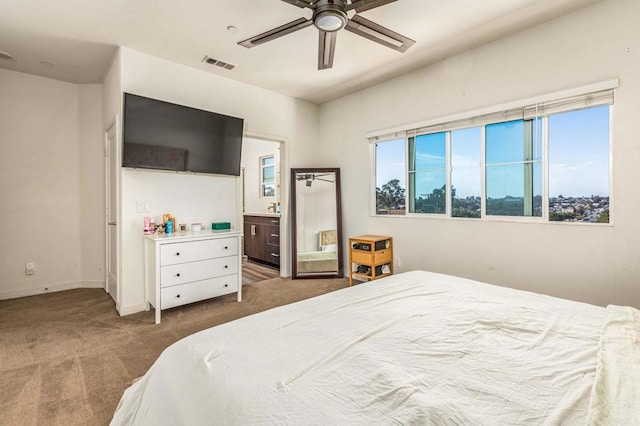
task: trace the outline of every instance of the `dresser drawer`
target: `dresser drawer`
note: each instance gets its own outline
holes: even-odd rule
[[[268,244],[273,245],[280,245],[280,230],[279,226],[274,225],[270,225],[268,229]]]
[[[160,277],[161,287],[165,287],[196,281],[238,273],[238,259],[236,255],[228,257],[183,263],[166,266],[161,266]]]
[[[390,249],[386,249],[384,250],[380,250],[375,252],[374,255],[374,265],[378,265],[386,263],[391,263],[392,261],[392,253]]]
[[[217,239],[167,244],[162,245],[160,249],[160,260],[162,266],[170,265],[220,257],[232,256],[238,253],[237,238],[223,238]]]
[[[162,288],[161,291],[161,309],[170,308],[211,298],[238,291],[238,274],[215,278],[185,284]]]
[[[269,217],[255,216],[251,216],[245,215],[244,218],[244,222],[247,223],[263,224],[268,225],[272,225],[279,226],[280,221],[280,217]]]
[[[360,264],[369,264],[373,262],[373,253],[370,251],[352,250],[351,252],[352,262]]]
[[[267,248],[267,261],[275,265],[280,265],[280,246],[268,245]]]

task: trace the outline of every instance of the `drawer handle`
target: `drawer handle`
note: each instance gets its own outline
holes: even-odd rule
[[[227,250],[228,248],[228,246],[225,246],[224,249]]]
[[[227,269],[228,269],[228,265],[225,265],[224,268]]]
[[[176,256],[179,256],[180,254],[180,252],[178,252],[177,251]]]
[[[224,284],[224,287],[228,287],[228,284]]]
[[[176,275],[177,277],[181,277],[179,276],[182,274],[178,273]]]
[[[279,237],[279,234],[271,234],[272,237]]]
[[[271,253],[271,255],[275,257],[279,257],[280,255],[275,253]]]
[[[277,220],[271,220],[271,223],[279,223],[279,221]]]
[[[177,294],[176,297],[179,298],[180,298],[180,294]]]

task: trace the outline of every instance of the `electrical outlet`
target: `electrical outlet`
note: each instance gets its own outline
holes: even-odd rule
[[[396,257],[395,262],[395,267],[400,267],[402,266],[401,261],[399,257]]]
[[[34,275],[35,273],[35,264],[32,262],[29,262],[25,263],[25,274],[28,275]]]

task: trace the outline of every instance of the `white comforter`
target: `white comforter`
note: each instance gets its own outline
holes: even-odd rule
[[[327,425],[387,424],[485,425],[512,424],[585,424],[596,370],[599,335],[606,316],[605,308],[490,285],[445,275],[415,271],[360,285],[237,320],[192,335],[167,348],[143,378],[126,390],[111,424],[172,425],[322,424]]]

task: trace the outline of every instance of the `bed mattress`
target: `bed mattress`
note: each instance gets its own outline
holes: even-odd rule
[[[602,358],[600,336],[609,314],[605,308],[423,271],[415,271],[389,277],[256,314],[194,334],[168,347],[145,375],[125,391],[111,424],[169,425],[224,424],[235,425],[258,424],[419,424],[460,425],[585,424],[589,418],[591,395]],[[611,416],[610,406],[600,404],[600,412],[592,410],[590,421],[601,425],[594,415]],[[608,390],[606,377],[601,387]]]

